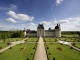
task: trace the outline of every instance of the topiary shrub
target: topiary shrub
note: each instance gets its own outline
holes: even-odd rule
[[[33,49],[36,49],[34,46]]]
[[[2,54],[1,52],[0,54]]]
[[[49,49],[49,47],[46,48]]]
[[[62,43],[59,44],[64,45]]]
[[[12,47],[8,48],[11,49],[12,49]]]
[[[73,47],[70,47],[70,49],[73,49]]]
[[[51,55],[51,53],[48,54]]]
[[[54,56],[53,59],[54,60],[56,60]]]
[[[25,59],[28,60],[29,60],[29,58]]]
[[[3,48],[1,47],[0,47],[1,50]]]
[[[64,50],[60,47],[58,47],[57,50],[61,51]]]
[[[33,55],[33,53],[30,54]]]
[[[46,46],[47,46],[47,45],[46,44]]]
[[[8,44],[7,42],[7,45],[11,45],[10,41]]]
[[[17,39],[16,41],[18,41]]]

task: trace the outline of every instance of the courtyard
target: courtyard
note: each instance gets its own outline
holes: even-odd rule
[[[20,43],[15,45],[4,51],[0,53],[0,60],[15,60],[13,59],[20,60],[36,60],[37,58],[38,57],[41,55],[41,56],[44,54],[42,52],[44,52],[40,49],[46,49],[43,51],[47,52],[45,54],[45,56],[48,58],[44,60],[53,60],[55,57],[55,60],[80,60],[80,56],[79,58],[80,54],[80,52],[76,50],[75,49],[70,47],[70,46],[63,44],[62,44],[57,41],[63,41],[73,43],[75,43],[75,47],[80,48],[80,42],[78,42],[79,38],[74,37],[76,38],[70,37],[71,38],[67,37],[66,38],[64,37],[59,38],[49,37],[45,37],[41,39],[36,37],[28,37],[27,39],[17,38],[9,38],[13,40],[10,40],[6,39],[6,41],[4,41],[0,42],[0,45],[1,49],[0,50],[7,47],[8,46],[10,46],[6,43],[10,42],[14,42],[23,41],[21,40],[26,41],[24,43]],[[40,42],[41,46],[38,46],[39,44],[40,39],[41,40],[43,40],[43,42]],[[36,58],[36,55],[35,54],[38,54]],[[40,58],[43,60],[45,59]],[[41,47],[44,46],[43,48]],[[38,53],[37,52],[38,50]],[[40,53],[41,51],[41,54]]]

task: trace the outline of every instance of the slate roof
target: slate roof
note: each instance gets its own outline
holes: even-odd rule
[[[43,24],[39,24],[37,28],[41,28],[44,29],[44,28]]]

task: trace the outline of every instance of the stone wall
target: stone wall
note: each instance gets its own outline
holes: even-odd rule
[[[60,29],[56,29],[55,32],[55,37],[61,37],[61,30]]]
[[[45,32],[44,35],[46,37],[54,37],[54,32]]]

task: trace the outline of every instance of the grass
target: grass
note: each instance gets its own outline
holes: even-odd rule
[[[13,47],[12,48],[5,51],[0,54],[0,60],[27,60],[25,59],[29,58],[29,60],[32,60],[35,50],[35,49],[32,48],[35,47],[36,44],[28,44],[24,43],[26,44],[17,45]],[[22,47],[26,48],[23,50],[21,50]],[[33,55],[31,55],[32,52]]]
[[[55,39],[53,38],[44,38],[45,42],[55,42]]]
[[[78,42],[78,38],[66,38],[62,37],[60,38],[56,38],[63,41],[67,40],[65,41],[69,42]]]
[[[79,37],[78,34],[72,34],[74,35],[70,34],[71,35],[67,34],[62,34],[62,36],[69,37]]]
[[[70,49],[70,47],[65,45],[55,44],[46,44],[48,48],[49,47],[50,48],[45,50],[47,50],[47,54],[48,54],[49,60],[53,60],[53,58],[54,56],[56,60],[80,60],[80,52],[77,51],[73,49]],[[56,48],[60,47],[62,50],[63,51],[61,51]],[[49,54],[50,52],[51,54],[50,56]]]
[[[2,49],[8,46],[6,42],[0,42],[0,47],[3,47],[0,49]]]
[[[36,37],[31,37],[26,40],[29,42],[37,42],[38,40],[38,38]]]
[[[22,40],[22,38],[9,38],[5,40],[7,42],[12,42]],[[0,41],[4,41],[4,40],[1,39]]]
[[[80,48],[80,43],[76,43],[76,47]]]
[[[10,42],[19,41],[17,40],[22,40],[22,38],[11,38],[7,39],[5,41],[1,42],[0,43],[0,47],[3,47],[0,49],[7,47],[9,45],[6,43]],[[2,41],[2,40],[1,39],[1,41]]]
[[[5,40],[11,42],[22,40],[22,38],[10,38],[8,39]]]

